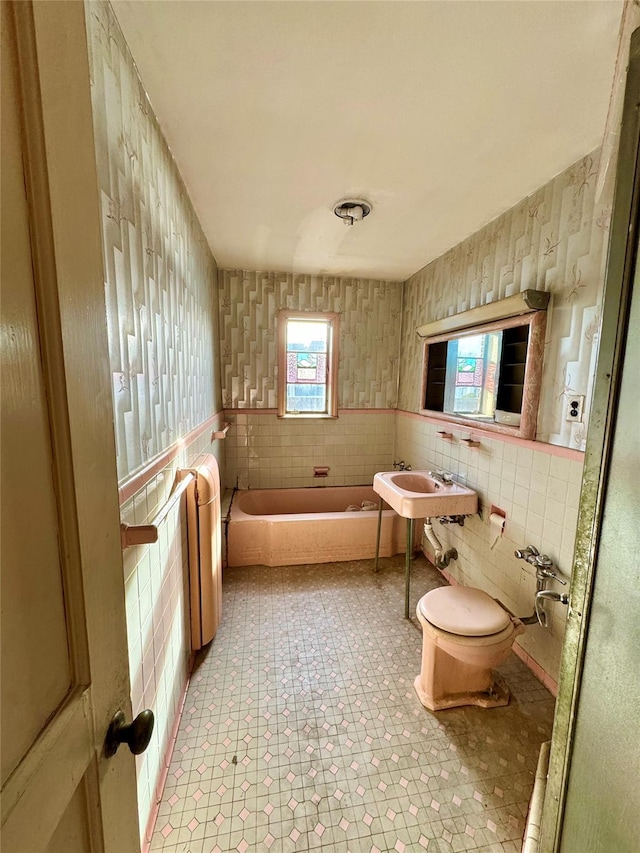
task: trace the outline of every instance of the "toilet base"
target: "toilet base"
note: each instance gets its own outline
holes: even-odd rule
[[[488,691],[481,691],[466,693],[458,693],[436,698],[427,694],[422,687],[421,676],[417,676],[414,681],[414,687],[422,705],[432,711],[436,711],[463,706],[476,706],[484,708],[493,708],[507,705],[510,700],[510,693],[502,677],[494,674],[494,680]]]

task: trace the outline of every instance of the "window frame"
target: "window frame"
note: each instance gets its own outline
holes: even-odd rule
[[[285,419],[334,419],[338,417],[338,401],[337,384],[338,374],[339,316],[338,312],[312,312],[283,309],[278,312],[277,321],[277,337],[278,417]],[[313,321],[322,321],[327,323],[328,329],[326,404],[326,412],[290,412],[286,411],[287,399],[287,352],[286,345],[288,320]]]
[[[534,312],[504,319],[491,323],[444,332],[424,339],[423,357],[419,409],[420,414],[445,422],[462,425],[474,430],[485,430],[535,441],[541,387],[546,321],[546,310],[537,310]],[[431,345],[482,333],[494,331],[500,331],[525,325],[529,327],[529,335],[524,372],[523,391],[520,426],[513,426],[479,418],[468,418],[448,412],[426,408],[429,349]]]

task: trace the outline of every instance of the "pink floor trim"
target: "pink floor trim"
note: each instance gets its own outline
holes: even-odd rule
[[[191,654],[187,670],[187,677],[184,687],[179,709],[176,714],[165,753],[161,773],[156,788],[153,806],[150,813],[144,835],[141,853],[149,853],[150,846],[156,824],[170,766],[178,734],[193,670],[196,655]]]
[[[557,697],[558,687],[557,682],[523,649],[515,642],[513,649],[514,652],[549,691],[555,697]]]

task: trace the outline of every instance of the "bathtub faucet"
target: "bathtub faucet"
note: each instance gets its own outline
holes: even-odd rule
[[[397,469],[401,471],[411,471],[412,469],[411,465],[404,462],[404,460],[400,460],[402,461],[394,462],[393,465],[394,469]]]

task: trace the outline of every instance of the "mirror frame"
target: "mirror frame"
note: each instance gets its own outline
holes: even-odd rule
[[[537,310],[527,314],[523,314],[480,325],[443,333],[425,339],[419,409],[421,415],[478,430],[485,430],[529,440],[535,440],[542,376],[546,320],[546,310]],[[469,418],[459,415],[424,408],[424,402],[426,398],[429,345],[435,344],[492,331],[496,331],[529,325],[529,336],[525,366],[520,426],[515,426],[484,420]]]

